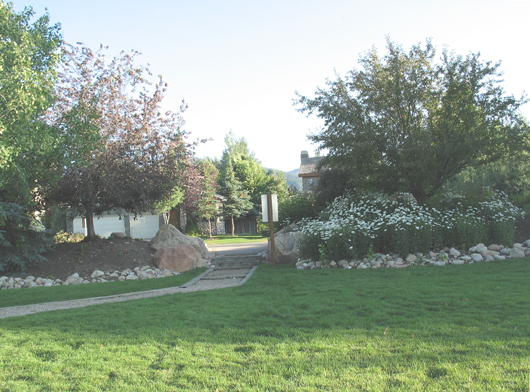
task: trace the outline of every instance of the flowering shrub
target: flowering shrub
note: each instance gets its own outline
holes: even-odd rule
[[[390,196],[374,193],[369,193],[339,197],[322,213],[320,219],[311,220],[307,219],[300,222],[305,237],[301,244],[301,257],[322,260],[359,259],[365,256],[372,249],[378,252],[392,252],[405,256],[410,253],[423,252],[448,246],[467,248],[480,242],[495,242],[507,245],[513,241],[515,217],[523,212],[509,202],[504,194],[487,192],[483,201],[466,206],[466,201],[460,195],[448,193],[438,202],[438,207],[417,204],[414,199],[405,195]]]

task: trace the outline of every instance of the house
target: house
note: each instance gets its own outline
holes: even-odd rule
[[[117,211],[110,211],[99,217],[94,215],[94,225],[95,233],[100,236],[105,238],[116,232],[123,233],[127,236],[134,238],[140,238],[149,240],[155,236],[159,229],[164,223],[163,215],[157,214],[145,213],[137,216],[124,214]],[[85,218],[79,216],[67,218],[67,231],[87,235],[86,220]]]
[[[314,157],[310,158],[308,152],[304,150],[305,151],[301,151],[301,163],[299,171],[298,176],[302,178],[302,191],[312,191],[320,181],[321,173],[317,169],[318,163],[325,157]]]

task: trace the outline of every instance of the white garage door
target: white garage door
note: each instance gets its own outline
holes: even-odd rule
[[[107,238],[114,232],[118,232],[125,233],[125,225],[123,216],[121,220],[118,215],[105,215],[101,217],[94,217],[94,228],[96,234],[102,237]]]
[[[84,218],[78,217],[76,217],[73,221],[73,232],[76,233],[80,233],[86,235],[86,230],[84,226]]]
[[[155,236],[159,230],[159,215],[144,214],[141,216],[137,216],[135,221],[131,215],[130,218],[130,225],[131,237],[134,238],[149,239],[149,240]]]
[[[96,234],[102,237],[107,238],[114,232],[120,232],[125,233],[125,223],[123,217],[120,221],[120,217],[116,215],[105,215],[98,218],[96,215],[94,218],[94,228]],[[86,224],[84,222],[84,218],[76,217],[73,222],[73,233],[81,233],[85,235],[87,234],[86,228]]]

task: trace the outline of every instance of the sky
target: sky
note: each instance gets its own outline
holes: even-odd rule
[[[206,138],[213,140],[199,146],[195,152],[198,157],[221,158],[224,147],[224,138],[231,131],[238,138],[245,138],[250,149],[266,168],[289,171],[300,167],[300,151],[307,150],[312,157],[318,147],[307,140],[307,134],[317,133],[323,125],[323,120],[299,112],[293,103],[297,93],[313,98],[318,87],[325,87],[326,80],[345,75],[348,71],[358,67],[358,58],[374,47],[384,54],[387,36],[406,49],[431,37],[440,54],[444,46],[460,55],[480,52],[484,60],[502,63],[500,69],[504,74],[503,86],[507,93],[519,97],[530,88],[529,56],[530,34],[528,28],[530,17],[530,0],[348,0],[150,0],[12,0],[17,12],[30,5],[38,17],[48,10],[52,23],[61,23],[64,40],[72,44],[79,42],[95,50],[102,44],[109,47],[109,55],[134,49],[142,53],[137,63],[149,64],[154,74],[161,75],[169,85],[164,102],[164,110],[178,111],[183,99],[189,107],[183,116],[186,122],[184,129],[190,133],[189,141]],[[530,119],[530,103],[521,110]]]

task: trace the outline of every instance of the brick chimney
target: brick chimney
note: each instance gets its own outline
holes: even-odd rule
[[[301,160],[303,160],[305,158],[309,158],[308,151],[306,150],[302,150],[301,153]]]

